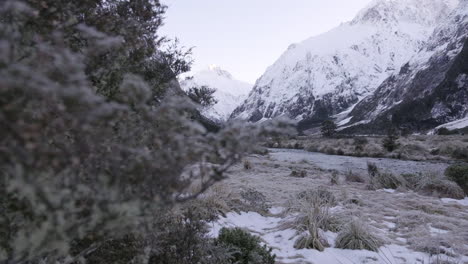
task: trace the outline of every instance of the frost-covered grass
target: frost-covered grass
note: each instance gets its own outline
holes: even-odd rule
[[[410,160],[434,160],[467,159],[463,157],[468,151],[468,136],[456,135],[445,136],[433,135],[414,135],[416,136],[400,137],[398,140],[399,146],[395,151],[389,152],[383,148],[382,143],[383,137],[366,137],[344,138],[324,138],[316,136],[300,137],[293,139],[284,139],[279,142],[275,142],[277,147],[284,148],[298,148],[313,152],[318,152],[335,155],[342,155],[364,157],[382,157],[403,159]]]
[[[230,177],[222,184],[233,193],[239,193],[246,188],[252,188],[263,194],[268,202],[274,207],[267,213],[247,212],[231,212],[211,223],[211,236],[216,236],[221,227],[241,227],[260,237],[267,244],[272,247],[279,263],[425,263],[442,263],[447,260],[456,263],[468,262],[468,201],[424,195],[410,187],[406,188],[369,190],[366,183],[340,180],[338,184],[330,184],[330,177],[335,173],[340,178],[346,179],[346,171],[328,171],[309,159],[305,156],[294,159],[284,159],[283,155],[253,156],[247,158],[252,165],[252,170],[244,170],[241,163],[229,172]],[[291,168],[307,171],[307,176],[303,178],[290,177]],[[346,244],[351,248],[366,248],[362,250],[346,249],[339,249]],[[417,178],[412,184],[421,183],[421,179]],[[355,219],[359,219],[360,224],[355,224]]]

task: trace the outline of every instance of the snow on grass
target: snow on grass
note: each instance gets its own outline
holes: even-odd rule
[[[468,206],[468,197],[463,198],[465,199],[459,200],[448,198],[441,198],[442,202],[449,203],[457,203],[461,205]]]
[[[290,229],[284,230],[278,227],[285,219],[279,217],[265,216],[252,212],[244,212],[242,213],[228,213],[225,218],[222,218],[215,222],[210,224],[211,227],[210,236],[217,237],[222,227],[237,227],[244,228],[256,235],[260,236],[267,245],[273,248],[273,252],[281,263],[319,263],[336,264],[371,263],[390,263],[394,264],[403,263],[423,263],[423,260],[429,260],[429,255],[413,251],[405,247],[394,244],[386,245],[379,248],[379,252],[373,252],[365,250],[350,250],[333,248],[338,234],[328,231],[323,234],[332,247],[326,249],[322,252],[311,249],[294,249],[294,243],[297,236],[296,230]],[[277,213],[281,210],[276,208],[273,211]],[[287,219],[292,216],[286,216]]]

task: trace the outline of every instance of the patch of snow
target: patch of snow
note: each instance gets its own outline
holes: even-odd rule
[[[338,126],[342,126],[348,124],[351,120],[353,117],[351,117],[353,116],[349,117],[337,123]]]
[[[449,203],[457,203],[461,205],[468,206],[468,197],[463,198],[465,199],[459,200],[448,198],[441,198],[442,202]]]
[[[435,132],[438,129],[443,127],[449,129],[449,130],[460,129],[467,127],[468,127],[468,117],[465,117],[465,118],[453,121],[439,126],[435,128]]]
[[[217,237],[222,227],[238,227],[247,229],[252,233],[261,237],[269,247],[273,247],[273,252],[277,257],[277,261],[284,263],[304,263],[308,262],[313,263],[342,264],[365,263],[421,263],[421,260],[430,258],[427,254],[413,251],[405,247],[393,244],[387,245],[380,247],[378,252],[374,252],[365,250],[352,250],[333,248],[334,247],[327,248],[322,252],[311,249],[294,249],[294,243],[298,233],[292,229],[283,230],[278,227],[284,219],[277,217],[268,217],[252,212],[244,212],[240,214],[234,213],[228,213],[225,218],[221,218],[217,222],[211,223],[211,227],[210,236]],[[328,231],[323,233],[324,236],[333,247],[338,234]]]

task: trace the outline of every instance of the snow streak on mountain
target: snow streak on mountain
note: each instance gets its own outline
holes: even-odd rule
[[[193,87],[207,86],[216,89],[214,96],[217,101],[215,105],[202,110],[202,113],[209,118],[215,121],[220,122],[226,121],[235,108],[239,106],[247,97],[253,86],[253,85],[234,79],[230,73],[220,68],[219,66],[211,65],[208,68],[197,73],[192,78],[186,79],[181,81],[181,86],[185,91]]]
[[[328,32],[293,45],[273,64],[257,82],[247,100],[232,113],[232,118],[247,119],[254,122],[283,115],[299,120],[306,120],[308,125],[317,124],[323,120],[341,113],[339,121],[346,123],[351,119],[346,116],[358,102],[366,97],[372,95],[381,84],[389,77],[400,72],[419,51],[427,47],[429,39],[436,28],[443,23],[458,4],[458,0],[375,0],[358,14],[354,19]]]
[[[445,123],[464,123],[455,121],[468,117],[468,0],[462,0],[459,5],[447,19],[436,28],[425,47],[419,52],[397,73],[393,75],[383,82],[373,95],[366,98],[357,105],[349,115],[350,124],[355,125],[352,129],[361,131],[365,129],[374,130],[387,126],[391,124],[414,131],[426,131]]]

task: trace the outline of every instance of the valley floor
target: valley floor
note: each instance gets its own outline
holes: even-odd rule
[[[214,186],[206,195],[214,197],[218,202],[238,199],[242,193],[248,191],[262,193],[270,209],[262,212],[252,209],[232,211],[211,224],[211,235],[215,237],[221,227],[242,227],[261,237],[265,243],[274,248],[278,263],[335,263],[339,264],[356,263],[468,263],[468,198],[461,200],[422,195],[414,191],[403,188],[391,189],[371,189],[367,178],[363,183],[346,181],[346,174],[350,169],[364,178],[368,177],[365,167],[368,162],[374,162],[384,170],[389,170],[394,173],[414,173],[419,172],[439,174],[447,167],[446,163],[399,161],[380,159],[373,160],[340,156],[331,156],[303,151],[285,150],[271,150],[267,156],[254,155],[247,158],[244,164],[237,165],[230,171],[228,179]],[[339,249],[334,247],[339,231],[320,230],[321,234],[329,245],[323,252],[313,249],[294,249],[294,243],[301,234],[294,226],[299,212],[287,210],[291,202],[299,193],[311,190],[327,190],[335,196],[337,203],[329,208],[330,213],[340,218],[343,225],[356,219],[362,222],[382,243],[377,252],[362,250]]]

